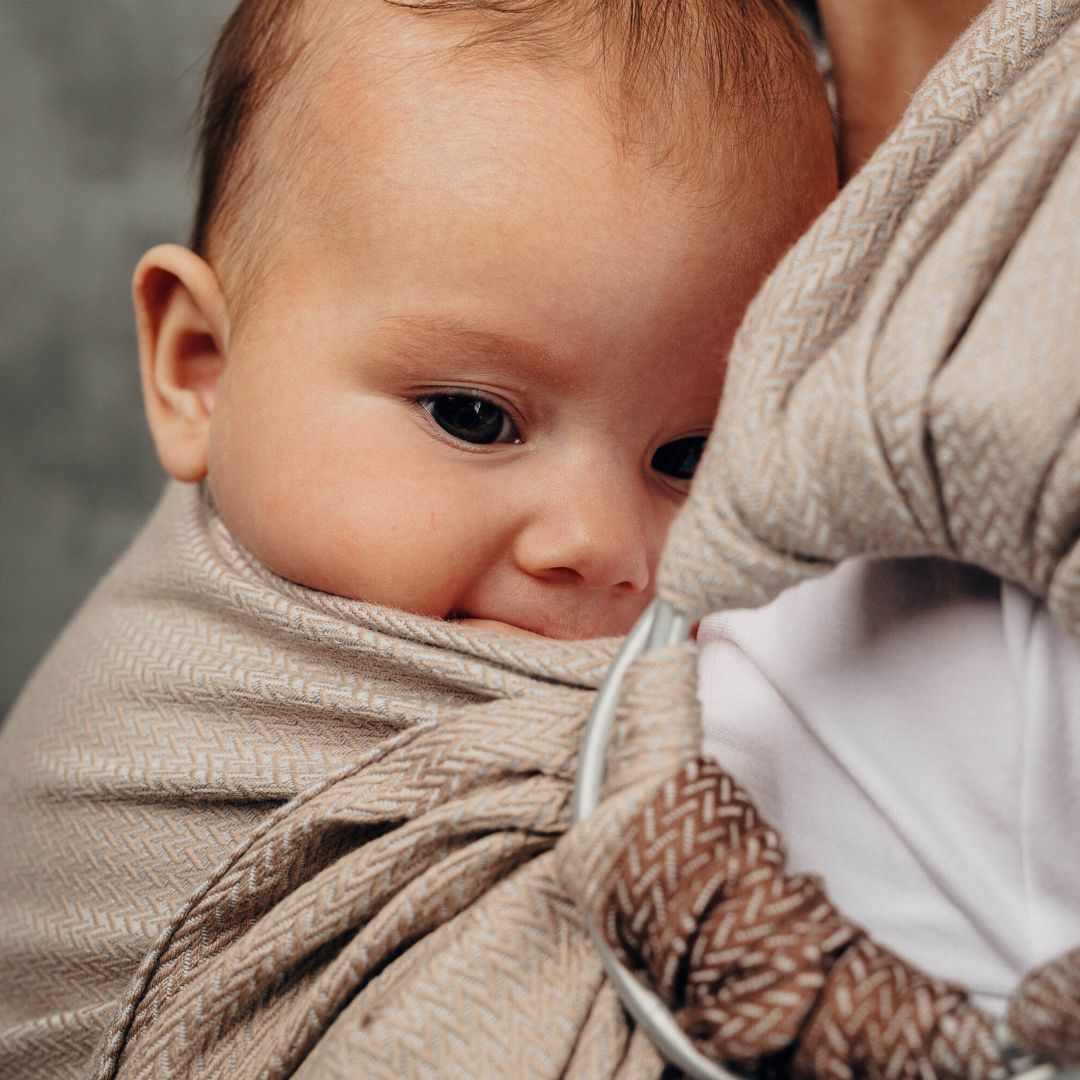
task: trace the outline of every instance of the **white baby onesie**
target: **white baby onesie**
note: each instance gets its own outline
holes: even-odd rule
[[[821,873],[836,904],[884,943],[926,970],[968,986],[979,1002],[998,1014],[1024,971],[1080,943],[1080,650],[1028,593],[970,569],[937,560],[877,561],[859,559],[790,590],[763,609],[712,614],[700,627],[700,694],[703,706],[706,753],[732,772],[788,841],[791,869]]]

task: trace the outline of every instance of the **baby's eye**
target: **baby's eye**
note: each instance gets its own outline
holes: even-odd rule
[[[654,454],[650,465],[657,471],[676,479],[689,481],[693,476],[701,456],[706,439],[702,436],[696,436],[679,439],[663,445]]]
[[[419,403],[431,417],[446,433],[459,440],[473,444],[520,443],[522,438],[518,430],[504,409],[483,398],[458,394],[439,394],[422,398]]]

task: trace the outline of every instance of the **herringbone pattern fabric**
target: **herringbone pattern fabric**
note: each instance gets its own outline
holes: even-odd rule
[[[173,488],[153,522],[58,642],[9,718],[0,753],[0,1075],[15,1077],[552,1077],[654,1080],[664,1071],[656,1052],[627,1023],[582,929],[644,804],[696,754],[692,651],[685,647],[647,658],[632,671],[616,736],[607,798],[594,819],[566,833],[573,766],[585,717],[614,646],[497,639],[304,590],[273,577],[237,549],[196,490]],[[787,584],[854,552],[948,552],[1025,582],[1074,628],[1080,625],[1080,475],[1076,208],[1080,203],[1078,0],[997,0],[922,89],[901,127],[766,285],[739,337],[719,425],[662,569],[663,592],[687,611],[765,601]],[[749,971],[756,965],[787,1010],[789,987],[775,975],[793,955],[775,921],[786,908],[834,961],[806,979],[836,985],[840,1004],[900,995],[899,1026],[923,1046],[919,1077],[955,1075],[955,1057],[981,1076],[979,1026],[923,1025],[940,1007],[920,979],[880,959],[804,879],[783,884],[767,827],[748,816],[735,849],[713,851],[717,867],[675,867],[699,892],[627,887],[652,903],[646,929],[630,927],[624,943],[650,958],[663,984],[692,988],[694,1018],[722,1037],[710,1010],[728,993],[743,1057],[776,1063],[774,1033],[793,1020],[763,1022],[765,1051],[754,1050]],[[880,1075],[867,1066],[884,1029],[855,1006],[806,1012],[806,1038],[789,1068],[824,1076]],[[731,926],[719,919],[684,957],[693,928],[663,915],[710,916],[701,892],[719,871],[744,884]],[[768,955],[755,956],[764,911]],[[730,787],[731,807],[753,814]]]
[[[1080,37],[1077,0],[1001,0],[992,4],[922,86],[900,126],[772,276],[750,309],[733,348],[721,411],[687,504],[675,524],[661,570],[661,592],[678,607],[692,614],[764,604],[789,585],[855,554],[940,555],[974,563],[1042,595],[1066,626],[1080,629],[1080,376],[1075,352],[1080,333],[1080,250],[1076,209],[1080,202]]]
[[[1008,1023],[1016,1043],[1043,1060],[1065,1066],[1080,1067],[1080,947],[1071,953],[1028,975],[1010,1003]]]
[[[559,875],[552,848],[568,824],[568,799],[582,725],[615,643],[567,644],[472,633],[302,589],[272,576],[236,547],[197,488],[173,487],[142,537],[68,629],[8,720],[1,763],[4,839],[0,849],[0,1076],[16,1078],[79,1076],[261,1078],[292,1075],[302,1064],[309,1075],[420,1076],[595,1075],[622,1059],[626,1078],[660,1075],[656,1053],[630,1033]]]
[[[694,759],[664,784],[633,825],[607,882],[609,900],[601,913],[606,937],[628,965],[644,970],[690,1036],[715,1059],[762,1076],[892,1078],[928,1075],[955,1080],[1000,1080],[1010,1074],[996,1047],[991,1020],[970,1003],[962,990],[916,971],[849,922],[832,906],[819,880],[806,875],[785,875],[783,841],[759,816],[747,796],[720,767]]]

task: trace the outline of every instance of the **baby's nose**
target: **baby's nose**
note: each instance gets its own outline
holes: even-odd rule
[[[642,592],[650,586],[655,555],[650,549],[651,524],[647,500],[636,492],[630,483],[620,486],[598,483],[588,478],[567,476],[563,483],[555,483],[517,539],[516,554],[519,566],[531,575],[547,580],[594,587],[618,589],[630,593]]]

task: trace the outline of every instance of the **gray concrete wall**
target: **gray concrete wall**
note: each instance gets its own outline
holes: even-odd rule
[[[19,687],[75,607],[135,533],[164,484],[145,428],[139,394],[129,291],[130,274],[141,252],[157,241],[185,239],[192,205],[191,120],[203,67],[231,0],[187,0],[174,4],[119,0],[0,0],[0,716],[5,714]]]

